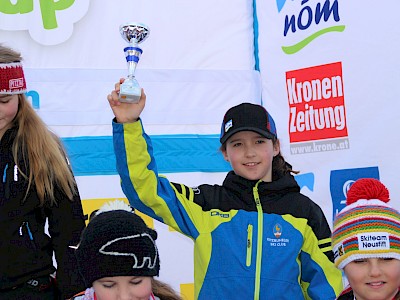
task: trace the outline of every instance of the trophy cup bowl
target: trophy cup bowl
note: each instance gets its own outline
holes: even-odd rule
[[[138,45],[145,40],[148,36],[150,32],[149,28],[145,25],[140,23],[127,23],[121,25],[119,29],[121,35],[123,39],[129,43],[129,46],[125,47],[124,50],[128,67],[128,75],[124,82],[121,84],[120,88],[119,99],[121,102],[136,103],[139,101],[141,94],[141,88],[136,79],[134,74],[141,55],[143,51]]]

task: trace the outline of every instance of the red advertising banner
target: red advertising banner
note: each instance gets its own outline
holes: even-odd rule
[[[344,96],[342,69],[341,61],[334,63],[294,70],[286,72],[286,85],[290,112],[289,121],[289,134],[291,143],[298,142],[311,141],[343,137],[348,137],[347,129]]]

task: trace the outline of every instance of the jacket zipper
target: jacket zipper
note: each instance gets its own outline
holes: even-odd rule
[[[252,246],[253,226],[254,225],[249,224],[247,228],[247,248],[246,261],[246,265],[248,268],[251,264]]]
[[[260,181],[254,186],[253,190],[253,194],[256,205],[258,218],[257,231],[257,240],[256,263],[255,283],[254,296],[254,300],[259,300],[260,290],[261,267],[262,259],[262,252],[263,246],[262,248],[263,236],[263,212],[258,192],[258,184],[262,181]]]

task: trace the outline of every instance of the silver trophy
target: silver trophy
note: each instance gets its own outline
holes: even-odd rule
[[[144,41],[148,36],[150,32],[149,28],[145,25],[140,23],[129,23],[125,24],[122,24],[119,29],[120,33],[124,40],[128,42],[129,46],[125,47],[124,50],[128,67],[128,75],[124,82],[120,86],[119,100],[122,102],[135,103],[139,102],[141,94],[141,88],[138,83],[135,77],[135,71],[141,55],[143,51],[138,46],[138,44]]]

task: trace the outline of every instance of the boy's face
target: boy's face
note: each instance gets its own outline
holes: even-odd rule
[[[142,300],[148,300],[152,292],[152,282],[151,277],[122,276],[121,276],[116,276],[112,277],[108,277],[102,278],[93,282],[93,287],[96,294],[96,298],[99,300],[117,300],[121,299]]]
[[[236,174],[244,178],[251,180],[262,180],[268,182],[272,181],[272,163],[273,157],[279,153],[279,144],[273,145],[272,140],[266,138],[258,133],[251,131],[241,131],[236,133],[229,138],[226,143],[226,149],[222,152],[225,158],[231,165]]]
[[[400,286],[400,260],[394,259],[370,258],[352,261],[344,267],[344,271],[351,287],[357,300],[380,300],[393,299],[397,292]]]

